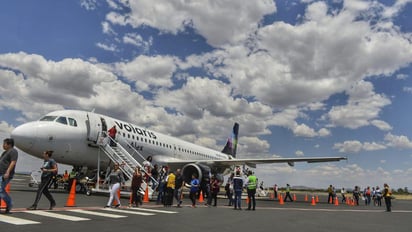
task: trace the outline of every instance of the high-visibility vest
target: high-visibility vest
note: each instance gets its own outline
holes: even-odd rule
[[[250,190],[256,189],[257,185],[257,180],[256,176],[252,175],[251,174],[248,178],[248,189],[252,189]]]
[[[175,179],[176,179],[174,174],[172,173],[168,175],[167,180],[167,187],[170,188],[175,189]]]

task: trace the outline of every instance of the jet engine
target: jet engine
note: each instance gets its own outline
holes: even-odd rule
[[[207,166],[206,165],[190,163],[183,166],[182,171],[183,178],[186,183],[190,183],[193,173],[200,182],[205,181],[209,181],[209,177],[211,169]]]

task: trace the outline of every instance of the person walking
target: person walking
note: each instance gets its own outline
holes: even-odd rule
[[[288,183],[286,186],[286,191],[285,189],[286,193],[284,199],[284,201],[285,203],[288,197],[290,201],[293,202],[293,200],[290,193],[290,186]]]
[[[225,187],[226,195],[228,199],[228,206],[232,206],[233,204],[233,185],[234,173],[231,173],[231,174],[227,180]]]
[[[334,186],[330,185],[327,190],[328,194],[328,199],[327,203],[329,204],[333,204],[333,187]]]
[[[52,210],[56,205],[56,203],[53,197],[49,191],[49,185],[55,175],[57,174],[58,170],[57,164],[54,159],[51,158],[53,151],[49,150],[43,153],[44,162],[43,163],[42,167],[40,168],[42,172],[41,177],[41,183],[39,184],[34,203],[29,207],[26,209],[31,210],[36,210],[37,208],[38,203],[40,200],[43,193],[49,201],[50,205],[49,210]]]
[[[118,163],[117,162],[114,166],[113,171],[110,173],[109,178],[109,186],[110,196],[105,208],[111,207],[113,200],[116,200],[117,204],[114,206],[117,208],[121,206],[120,200],[118,194],[117,194],[120,189],[122,183],[123,184],[125,182],[122,171],[121,171]]]
[[[171,171],[170,169],[169,174],[166,179],[166,193],[164,206],[167,207],[171,207],[173,204],[174,193],[175,187],[176,177],[173,171]]]
[[[359,205],[359,201],[360,193],[361,195],[359,188],[360,190],[359,186],[355,186],[355,187],[353,191],[353,197],[355,201],[355,203],[358,207]]]
[[[343,188],[341,188],[341,194],[342,198],[341,202],[344,203],[346,202],[346,190]]]
[[[385,201],[386,209],[387,212],[391,212],[391,205],[392,193],[390,188],[388,184],[386,183],[384,183],[383,197]]]
[[[236,171],[236,175],[234,176],[233,181],[234,198],[234,207],[235,211],[236,209],[241,210],[241,198],[243,187],[243,179],[241,176],[240,171]]]
[[[13,204],[12,199],[6,191],[6,187],[10,182],[13,178],[18,157],[18,153],[14,146],[14,140],[11,138],[7,138],[3,140],[3,147],[4,151],[0,158],[0,199],[3,199],[6,204],[6,208],[5,213],[10,215]]]
[[[246,182],[247,188],[248,197],[249,199],[248,206],[247,210],[255,210],[256,204],[255,196],[256,192],[257,184],[257,179],[255,175],[249,170],[248,174],[247,183]]]
[[[190,192],[189,196],[192,202],[192,207],[195,208],[196,208],[196,195],[199,189],[199,181],[196,177],[194,173],[192,176],[192,179],[190,183]]]
[[[174,192],[174,196],[177,202],[177,207],[180,208],[182,203],[182,187],[184,184],[184,182],[183,177],[181,173],[181,169],[177,169],[176,172],[175,188]]]
[[[211,186],[210,184],[211,192],[211,200],[209,204],[211,204],[213,199],[213,206],[217,207],[217,196],[219,192],[220,188],[220,183],[218,179],[214,174],[212,177]]]
[[[278,197],[278,186],[279,185],[275,184],[273,189],[274,191],[274,199],[277,199]]]
[[[137,207],[140,205],[138,204],[142,204],[141,195],[140,197],[139,190],[140,190],[143,179],[140,167],[136,167],[132,177],[131,185],[132,195],[132,200],[131,198],[130,206]]]
[[[382,192],[379,186],[376,186],[375,194],[376,198],[376,206],[380,206],[378,207],[382,206]]]
[[[108,130],[108,134],[110,138],[110,146],[115,147],[113,146],[117,146],[116,145],[115,139],[117,131],[115,124],[113,127]]]

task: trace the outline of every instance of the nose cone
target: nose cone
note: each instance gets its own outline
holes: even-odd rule
[[[33,147],[36,140],[37,134],[37,127],[34,122],[30,122],[32,123],[27,123],[19,126],[13,130],[11,134],[11,138],[13,138],[15,143],[15,146],[22,150],[27,152],[28,151]]]

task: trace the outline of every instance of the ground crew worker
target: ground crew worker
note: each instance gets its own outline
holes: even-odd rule
[[[73,168],[69,174],[69,180],[67,188],[69,192],[70,191],[72,186],[73,181],[77,176],[77,171]]]
[[[385,200],[386,207],[386,211],[389,212],[391,212],[391,205],[392,193],[388,184],[385,183],[384,185],[383,196]]]
[[[256,176],[251,172],[253,171],[249,171],[248,173],[247,184],[246,182],[248,197],[249,199],[248,206],[247,210],[255,210],[256,203],[255,198],[256,191],[257,185],[257,180]]]
[[[284,199],[284,201],[285,203],[288,197],[292,203],[293,201],[293,200],[290,194],[290,186],[288,183],[286,186],[286,191],[285,189],[286,193]]]

